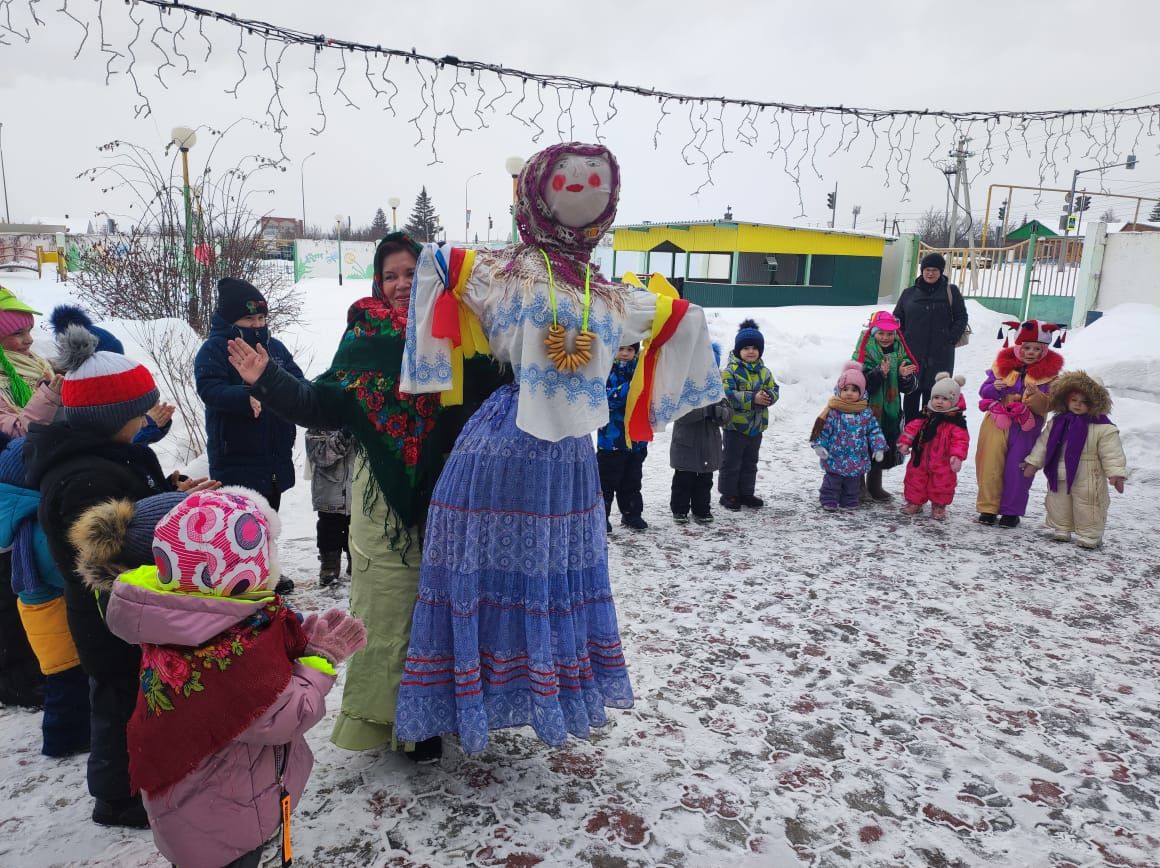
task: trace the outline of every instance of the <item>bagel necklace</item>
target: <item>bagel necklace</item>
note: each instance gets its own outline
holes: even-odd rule
[[[549,298],[552,315],[552,323],[548,328],[548,336],[545,341],[548,351],[548,356],[558,370],[564,373],[575,372],[590,362],[592,358],[592,345],[596,337],[588,328],[591,299],[590,280],[591,267],[590,262],[586,267],[582,319],[580,329],[574,340],[574,351],[568,352],[566,344],[566,329],[558,323],[552,266],[547,253],[541,248],[547,267],[549,286]]]

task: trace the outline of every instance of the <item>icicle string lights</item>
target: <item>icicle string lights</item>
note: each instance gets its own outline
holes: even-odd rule
[[[69,20],[68,28],[78,34],[74,60],[88,45],[94,23],[106,64],[106,84],[114,74],[124,74],[134,83],[134,117],[149,117],[153,108],[137,73],[145,67],[166,91],[175,77],[197,74],[190,57],[204,43],[204,67],[217,44],[204,28],[205,21],[236,29],[239,38],[227,40],[240,68],[227,93],[237,98],[258,68],[253,40],[261,40],[262,73],[271,90],[265,111],[282,153],[288,117],[282,98],[281,65],[288,48],[305,48],[310,60],[290,54],[311,72],[309,92],[317,106],[310,132],[319,136],[327,130],[327,101],[340,96],[345,107],[360,109],[352,90],[364,78],[373,103],[385,98],[384,110],[397,117],[394,101],[406,87],[422,104],[408,122],[431,151],[432,164],[440,162],[437,149],[440,124],[450,125],[457,135],[488,128],[489,114],[503,113],[526,126],[535,145],[551,130],[561,141],[584,135],[603,142],[607,128],[619,113],[618,94],[655,101],[654,149],[659,149],[665,124],[683,117],[689,128],[679,152],[686,165],[703,167],[704,180],[696,191],[713,184],[713,168],[738,145],[765,150],[797,187],[800,203],[803,164],[821,180],[819,160],[850,152],[865,134],[869,143],[859,145],[862,166],[883,171],[886,188],[898,184],[906,202],[915,147],[934,141],[924,160],[937,167],[944,150],[966,136],[977,142],[978,173],[986,173],[1018,150],[1037,163],[1041,184],[1077,159],[1113,163],[1160,131],[1160,104],[1085,109],[1003,110],[882,109],[840,105],[808,105],[737,97],[685,94],[637,85],[519,69],[499,64],[337,39],[173,0],[125,0],[123,6],[133,36],[122,44],[111,44],[106,37],[104,0],[81,5],[77,0],[63,0],[54,12]],[[0,45],[10,45],[12,37],[29,43],[37,30],[48,26],[35,7],[43,0],[23,0],[23,17],[17,0],[0,0]],[[140,6],[155,10],[159,19],[145,38]],[[348,76],[348,54],[363,54],[362,75]],[[401,59],[406,67],[413,64],[418,83],[390,65]],[[319,63],[324,54],[338,59],[333,68]],[[450,65],[455,77],[439,75]]]

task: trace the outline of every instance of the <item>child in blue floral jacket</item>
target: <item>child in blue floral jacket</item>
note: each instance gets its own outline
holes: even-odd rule
[[[609,413],[609,423],[597,431],[597,459],[601,485],[606,506],[606,529],[611,532],[610,512],[614,497],[621,514],[621,524],[635,530],[647,530],[647,522],[642,518],[643,500],[641,491],[644,461],[647,456],[647,443],[642,441],[629,445],[626,438],[625,413],[629,390],[636,367],[639,344],[620,346],[606,384]]]
[[[820,490],[820,503],[828,511],[856,508],[859,504],[860,477],[870,469],[872,459],[881,463],[887,446],[886,439],[865,398],[866,382],[860,363],[848,361],[836,384],[835,393],[814,423],[809,443],[819,457],[824,476]]]

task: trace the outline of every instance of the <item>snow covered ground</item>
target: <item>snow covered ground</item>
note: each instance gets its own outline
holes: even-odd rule
[[[316,754],[315,772],[293,823],[296,864],[324,866],[767,866],[922,865],[1143,866],[1160,864],[1160,558],[1151,542],[1160,530],[1160,307],[1116,308],[1064,344],[1068,367],[1085,367],[1109,386],[1133,474],[1123,497],[1114,494],[1105,549],[1092,553],[1042,540],[1035,529],[1043,513],[1039,478],[1025,525],[1009,531],[972,524],[976,480],[968,462],[948,522],[903,518],[892,504],[834,516],[817,508],[818,468],[805,437],[871,308],[793,308],[709,311],[711,329],[727,348],[742,317],[755,315],[766,337],[766,360],[783,387],[761,460],[757,489],[767,508],[734,514],[718,509],[715,526],[675,528],[668,517],[668,434],[651,446],[645,477],[647,533],[616,529],[610,542],[611,566],[637,704],[589,741],[550,750],[521,730],[498,733],[486,754],[468,760],[452,744],[440,765],[418,768],[390,753],[346,754],[326,740],[342,685],[331,694],[331,715],[308,736]],[[161,866],[148,833],[101,829],[89,822],[83,758],[58,761],[40,757],[37,715],[0,709],[0,866]],[[284,501],[284,564],[301,589],[294,602],[308,611],[346,602],[346,590],[318,590],[308,486],[300,483]],[[309,326],[287,336],[316,374],[328,362],[348,302],[366,291],[366,283],[304,282]],[[975,337],[957,358],[973,395],[999,344],[992,340],[1001,317],[969,302]],[[44,311],[68,295],[68,286],[4,275],[3,283]],[[901,490],[901,469],[888,475],[888,488]],[[972,436],[980,417],[971,407]]]

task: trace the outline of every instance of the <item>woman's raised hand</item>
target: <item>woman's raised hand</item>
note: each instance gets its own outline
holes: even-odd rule
[[[265,348],[260,343],[254,349],[241,339],[235,338],[228,341],[229,360],[246,384],[253,385],[263,374],[269,362],[269,356]]]

